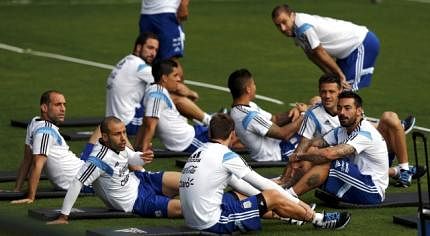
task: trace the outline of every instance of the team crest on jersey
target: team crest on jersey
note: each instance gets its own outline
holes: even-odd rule
[[[247,209],[252,207],[252,202],[250,201],[246,201],[242,203],[243,207],[243,208]]]

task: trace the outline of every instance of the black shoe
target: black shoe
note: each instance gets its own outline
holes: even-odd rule
[[[315,228],[334,229],[342,229],[349,223],[351,216],[351,214],[347,212],[323,212],[324,216],[322,222],[314,223]]]

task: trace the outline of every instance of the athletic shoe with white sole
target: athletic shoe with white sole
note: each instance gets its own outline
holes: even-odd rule
[[[404,129],[406,135],[407,134],[413,129],[413,128],[415,124],[416,120],[416,118],[414,116],[410,115],[403,120],[401,120],[401,123]]]
[[[314,223],[315,228],[330,229],[342,229],[349,223],[351,216],[351,214],[347,212],[323,212],[324,217],[322,221],[320,222]]]
[[[405,188],[411,185],[412,177],[412,170],[400,169],[400,174],[398,179],[396,183],[395,182],[395,186],[400,187],[405,187]]]

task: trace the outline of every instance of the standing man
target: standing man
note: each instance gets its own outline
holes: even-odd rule
[[[60,91],[50,90],[42,94],[40,100],[40,116],[34,117],[28,126],[25,142],[24,158],[20,165],[17,179],[14,191],[21,191],[22,186],[27,176],[29,176],[28,187],[28,193],[25,199],[16,200],[11,202],[15,204],[26,203],[33,203],[42,171],[44,167],[47,177],[56,188],[66,190],[68,189],[73,178],[77,173],[84,162],[77,157],[74,153],[70,151],[69,147],[64,139],[59,132],[58,125],[64,122],[66,111],[66,101],[64,96]]]
[[[253,101],[256,95],[256,86],[251,73],[246,69],[239,69],[230,74],[228,81],[228,86],[233,99],[232,108],[230,114],[235,123],[236,132],[241,141],[251,151],[251,158],[257,161],[287,161],[289,157],[300,140],[294,136],[298,130],[303,119],[300,113],[306,110],[306,106],[301,106],[293,108],[293,112],[286,112],[273,115],[261,108]]]
[[[290,193],[300,195],[314,188],[321,186],[325,191],[329,192],[346,202],[357,204],[377,204],[382,202],[385,198],[385,190],[388,186],[388,156],[387,145],[383,137],[371,123],[364,119],[363,115],[362,100],[360,96],[353,92],[349,91],[344,91],[339,95],[337,105],[337,113],[341,126],[331,130],[328,134],[313,141],[312,146],[305,151],[293,154],[290,158],[290,162],[301,161],[307,161],[312,163],[312,167],[305,174],[294,186],[288,189]]]
[[[159,60],[164,60],[168,59],[173,60],[177,63],[181,81],[176,92],[176,94],[187,97],[194,101],[198,100],[198,94],[183,83],[184,79],[184,72],[179,60],[184,54],[184,47],[185,35],[183,31],[181,23],[187,19],[188,15],[188,10],[189,0],[142,0],[141,13],[139,22],[140,32],[144,32],[147,31],[155,33],[159,38],[160,42],[160,49],[156,59]]]
[[[231,151],[228,147],[234,132],[234,121],[226,114],[216,114],[210,122],[210,142],[192,154],[184,167],[180,180],[180,195],[182,209],[186,225],[192,228],[220,234],[230,234],[236,231],[247,232],[261,229],[260,217],[277,215],[281,217],[288,217],[313,223],[316,228],[323,228],[340,229],[345,227],[351,218],[348,212],[317,213],[305,203],[287,193],[278,185],[254,172],[239,155]],[[233,192],[224,192],[227,185],[239,190],[247,196]]]
[[[357,25],[346,21],[320,16],[294,12],[287,4],[276,6],[272,12],[272,19],[274,23],[281,32],[288,37],[292,37],[297,45],[302,48],[310,60],[318,66],[324,73],[337,75],[340,79],[344,89],[355,91],[370,85],[375,64],[379,51],[379,41],[375,34],[369,30],[364,26]]]
[[[124,123],[116,117],[111,116],[105,118],[102,122],[100,126],[102,137],[94,147],[88,159],[74,178],[68,190],[63,202],[60,216],[49,224],[68,224],[68,216],[79,194],[79,190],[83,185],[88,186],[92,184],[96,193],[109,208],[126,212],[133,212],[142,216],[149,217],[177,217],[181,216],[181,207],[178,199],[173,199],[174,196],[178,195],[180,173],[176,172],[151,172],[139,170],[132,172],[128,171],[130,166],[137,169],[139,164],[143,165],[149,163],[153,160],[153,152],[149,151],[142,153],[133,151],[126,146],[126,129]]]

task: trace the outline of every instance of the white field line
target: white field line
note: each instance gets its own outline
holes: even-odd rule
[[[106,64],[91,61],[77,58],[70,57],[58,54],[51,53],[38,51],[29,49],[24,49],[17,47],[5,44],[0,43],[0,49],[2,49],[18,53],[28,54],[43,57],[55,59],[80,64],[87,65],[91,66],[110,70],[114,68],[114,66]],[[229,92],[228,88],[201,82],[189,80],[185,80],[186,84],[218,90],[222,91]],[[256,98],[262,100],[281,105],[285,103],[277,99],[272,98],[260,95],[256,95]]]

